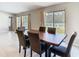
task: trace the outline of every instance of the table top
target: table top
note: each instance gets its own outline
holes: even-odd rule
[[[65,39],[66,35],[67,34],[53,34],[46,32],[45,32],[33,31],[35,30],[29,32],[38,33],[39,35],[40,40],[41,40],[51,45],[57,45],[57,46]]]
[[[66,35],[67,34],[51,34],[47,32],[43,33],[44,32],[39,32],[39,38],[44,41],[52,45],[58,45],[65,39]]]

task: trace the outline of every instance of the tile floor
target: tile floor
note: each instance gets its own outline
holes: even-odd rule
[[[5,31],[7,32],[0,32],[0,57],[23,57],[23,53],[24,51],[22,49],[20,54],[19,55],[18,48],[18,38],[15,32]],[[71,56],[74,57],[79,57],[79,48],[73,46],[71,52]],[[30,48],[28,48],[26,54],[27,57],[30,57]],[[39,57],[39,55],[34,52],[33,53],[33,57]],[[44,53],[43,56],[44,58]],[[59,57],[58,55],[57,57]]]

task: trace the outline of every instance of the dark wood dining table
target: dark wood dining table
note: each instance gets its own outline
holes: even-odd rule
[[[47,45],[59,46],[63,41],[66,37],[68,35],[64,34],[53,34],[46,32],[41,32],[34,30],[29,31],[31,32],[40,34],[39,35],[40,40],[44,41]],[[47,57],[47,52],[46,50],[45,56]]]

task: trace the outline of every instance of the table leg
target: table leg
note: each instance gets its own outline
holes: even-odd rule
[[[48,54],[48,49],[50,45],[46,44],[45,55],[45,57],[48,57],[49,53]]]
[[[47,57],[47,51],[45,51],[45,57]]]

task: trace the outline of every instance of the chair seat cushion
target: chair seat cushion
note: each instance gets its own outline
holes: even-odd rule
[[[56,54],[61,56],[66,55],[66,47],[62,46],[54,46],[50,48],[52,50],[50,51]]]

